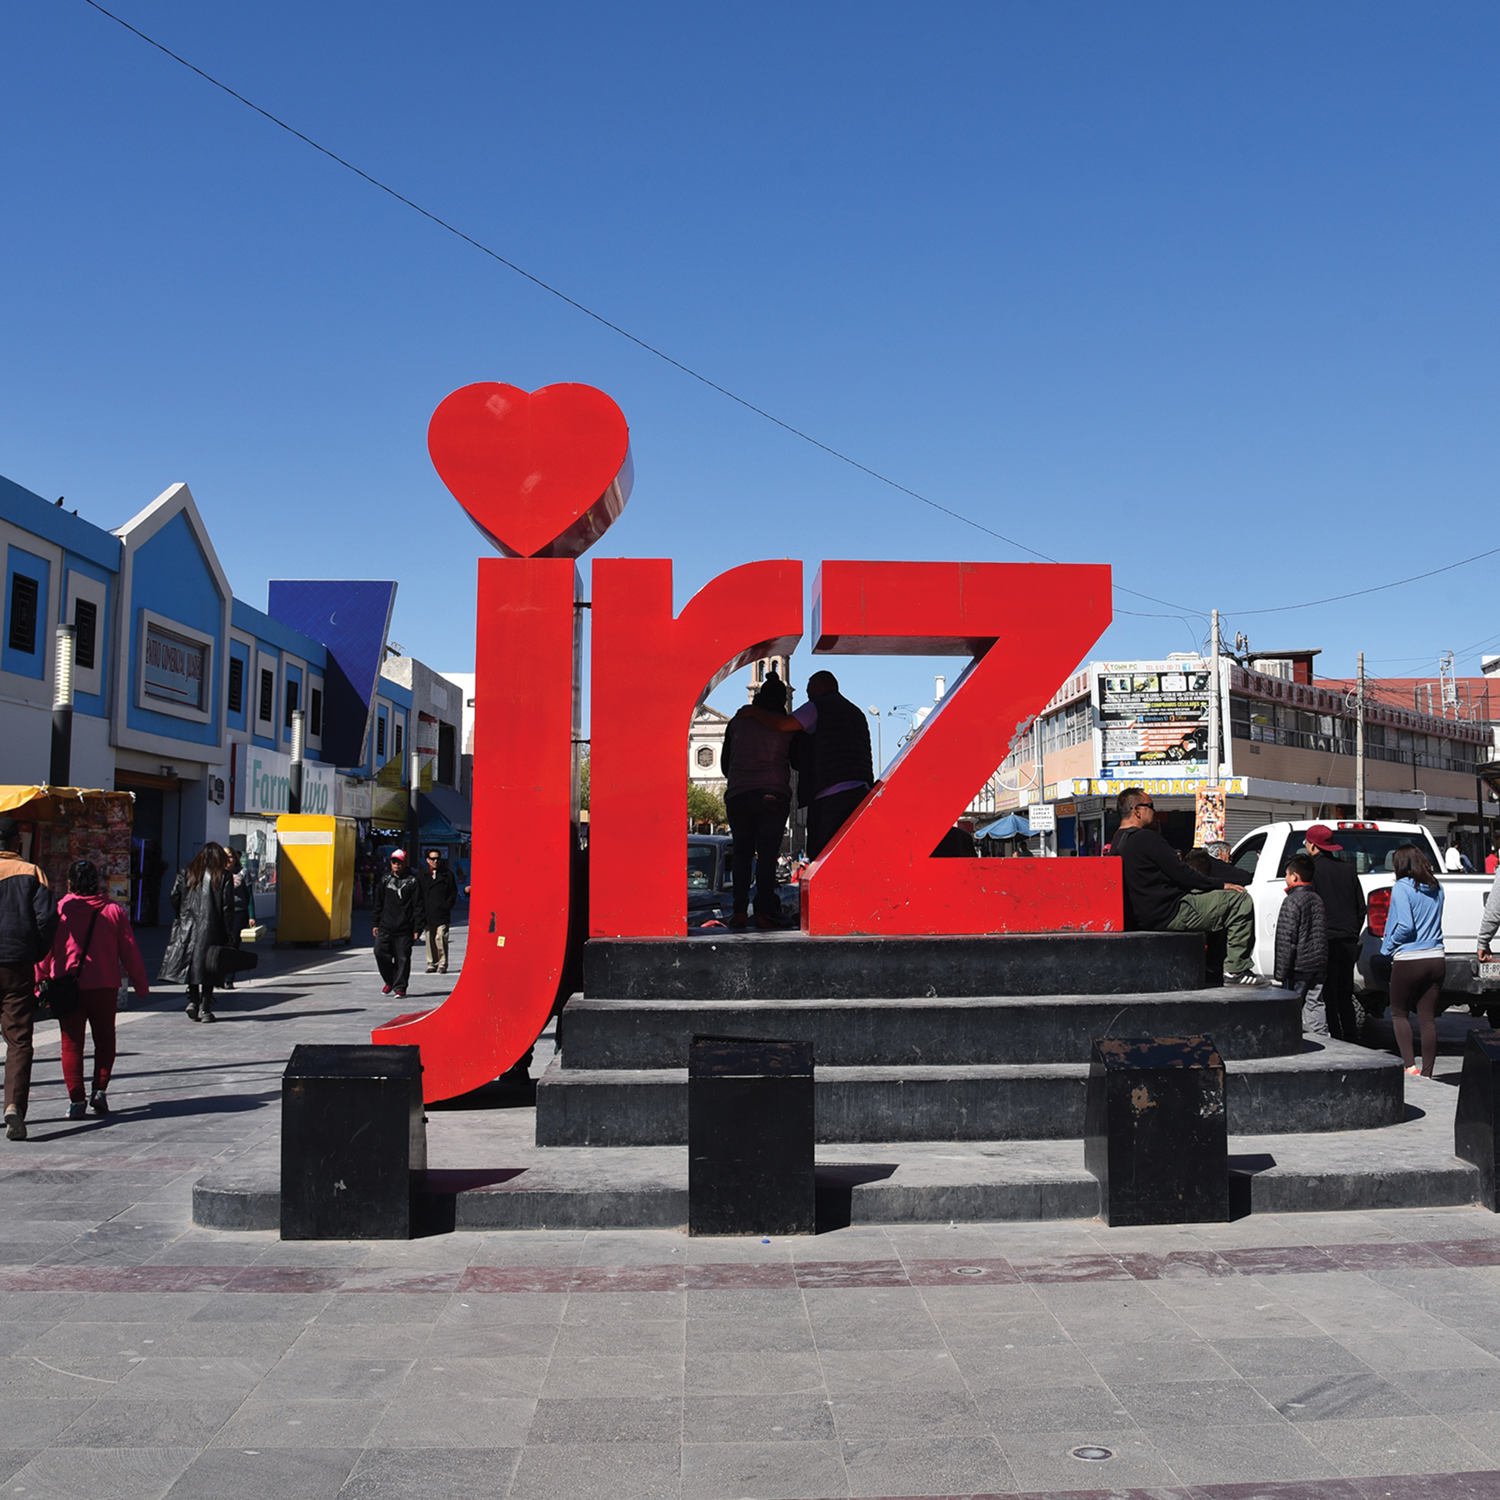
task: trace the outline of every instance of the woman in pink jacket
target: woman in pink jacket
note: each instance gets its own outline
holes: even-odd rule
[[[68,871],[69,893],[59,900],[59,922],[52,952],[36,966],[39,980],[73,970],[79,990],[79,1002],[61,1021],[61,1064],[70,1099],[68,1119],[84,1119],[89,1104],[84,1082],[85,1027],[92,1030],[94,1051],[92,1107],[100,1117],[109,1114],[106,1094],[116,1054],[116,1003],[123,970],[140,999],[149,994],[147,976],[126,909],[100,893],[99,871],[89,860],[79,860]]]

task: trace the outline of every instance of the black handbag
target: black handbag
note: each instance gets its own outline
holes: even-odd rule
[[[258,964],[258,954],[226,945],[211,945],[206,952],[205,960],[207,970],[215,983],[234,974],[255,969]]]
[[[61,1020],[78,1005],[80,997],[77,975],[87,956],[99,914],[96,909],[91,918],[79,956],[77,964],[50,978],[42,980],[37,987],[37,1002],[32,1021]]]

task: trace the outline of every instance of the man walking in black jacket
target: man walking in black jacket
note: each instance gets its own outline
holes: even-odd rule
[[[1138,930],[1224,932],[1226,937],[1225,984],[1255,986],[1267,983],[1253,973],[1254,915],[1252,900],[1244,889],[1190,868],[1155,828],[1155,808],[1148,793],[1138,787],[1121,792],[1117,802],[1121,826],[1110,850],[1122,860],[1126,926]]]
[[[35,1005],[35,964],[50,951],[58,922],[57,904],[41,869],[19,858],[19,828],[14,819],[0,817],[0,1027],[5,1041],[4,1110],[7,1137],[12,1140],[26,1140],[26,1117],[33,1062],[33,1029]]]
[[[1324,904],[1327,951],[1327,968],[1323,992],[1329,1030],[1336,1039],[1358,1043],[1360,1027],[1354,1000],[1353,976],[1359,953],[1361,932],[1365,924],[1367,904],[1355,867],[1338,857],[1341,846],[1333,842],[1334,832],[1328,825],[1316,824],[1304,833],[1304,843],[1313,865],[1313,888]]]
[[[418,872],[427,945],[427,972],[447,973],[449,961],[449,936],[451,913],[458,900],[458,887],[453,873],[442,860],[440,852],[434,849],[427,852],[424,870]]]
[[[383,992],[404,999],[409,981],[413,939],[423,922],[423,909],[418,880],[407,870],[407,855],[403,849],[397,848],[391,852],[388,872],[377,880],[373,904],[374,955],[384,983]]]

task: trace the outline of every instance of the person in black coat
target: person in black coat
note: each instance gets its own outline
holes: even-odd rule
[[[1334,831],[1327,825],[1319,824],[1309,828],[1303,836],[1305,849],[1312,857],[1314,889],[1324,904],[1327,951],[1327,967],[1323,993],[1330,1033],[1338,1040],[1359,1042],[1360,1025],[1354,999],[1353,976],[1359,955],[1361,933],[1366,921],[1367,902],[1355,866],[1339,858],[1340,846],[1334,842]]]
[[[822,669],[809,678],[806,689],[808,700],[792,717],[803,731],[794,746],[795,765],[799,772],[798,803],[808,809],[806,857],[815,860],[859,806],[875,782],[870,731],[865,713],[841,695],[835,675]]]
[[[449,930],[451,913],[458,900],[457,880],[438,850],[429,850],[425,858],[425,868],[416,873],[421,893],[428,959],[426,972],[447,973],[449,961]]]
[[[224,976],[214,970],[209,950],[229,947],[234,920],[234,892],[225,849],[210,841],[175,879],[170,895],[175,917],[158,979],[168,983],[186,982],[188,995],[186,1013],[193,1021],[214,1022],[213,990]]]
[[[422,927],[424,916],[421,893],[417,879],[407,868],[407,857],[405,849],[397,848],[390,853],[388,871],[377,880],[372,904],[373,916],[374,955],[384,983],[383,992],[404,998],[409,981],[413,938]]]

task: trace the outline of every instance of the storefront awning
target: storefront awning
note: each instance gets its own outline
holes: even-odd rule
[[[469,801],[456,791],[443,787],[433,787],[431,791],[418,793],[419,837],[423,842],[440,843],[454,843],[467,842],[472,834],[472,814]]]

